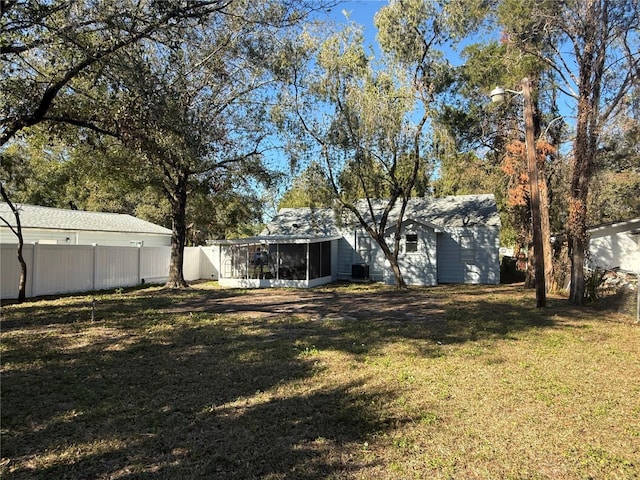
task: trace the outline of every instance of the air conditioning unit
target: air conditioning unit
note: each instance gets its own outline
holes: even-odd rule
[[[352,276],[351,274],[353,280],[369,280],[369,264],[353,264],[352,267]]]

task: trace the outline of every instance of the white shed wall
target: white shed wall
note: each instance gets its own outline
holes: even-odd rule
[[[73,230],[61,230],[45,229],[23,228],[22,234],[25,244],[37,242],[44,244],[81,245],[90,245],[95,244],[107,246],[132,246],[132,242],[142,242],[142,246],[170,246],[171,236],[167,235],[120,232],[108,232]],[[17,243],[17,237],[6,227],[0,227],[0,243]]]
[[[600,236],[591,238],[589,244],[589,249],[590,257],[588,260],[591,267],[610,268],[618,267],[625,271],[634,272],[640,272],[640,234],[633,234],[628,231],[611,231],[610,233],[602,232]]]

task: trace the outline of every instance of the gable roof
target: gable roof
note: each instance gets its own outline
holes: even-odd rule
[[[478,195],[470,195],[450,196],[438,198],[414,198],[410,199],[406,209],[404,219],[411,220],[430,226],[437,226],[444,229],[448,228],[480,225],[489,226],[501,226],[500,219],[497,209],[495,198],[492,194],[482,194]],[[275,235],[296,236],[333,236],[340,235],[340,230],[335,218],[335,211],[330,208],[284,208],[279,211],[277,216],[267,225],[261,234],[263,236]],[[383,212],[387,202],[383,200],[377,200],[372,202],[375,217],[379,217]],[[393,222],[400,211],[399,201],[389,215],[388,228],[394,228]],[[362,200],[358,203],[358,208],[365,214],[365,218],[370,218],[367,203]]]
[[[501,226],[494,195],[490,194],[479,194],[477,195],[469,195],[449,196],[437,198],[427,198],[411,199],[407,207],[405,218],[412,219],[423,223],[439,225],[443,227],[460,227],[481,225],[486,226]]]
[[[22,228],[58,230],[118,232],[171,235],[171,230],[144,220],[125,214],[110,213],[63,209],[23,204],[14,204],[19,209]],[[0,201],[0,216],[6,220],[15,228],[15,218],[8,204]],[[4,226],[4,222],[0,222],[0,226]]]
[[[329,208],[283,208],[278,213],[265,227],[260,236],[273,236],[320,237],[328,237],[341,236],[335,220],[335,213],[333,209]]]

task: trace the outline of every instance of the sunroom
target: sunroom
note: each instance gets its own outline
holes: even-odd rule
[[[257,288],[282,287],[309,288],[329,283],[337,279],[337,253],[339,236],[321,237],[264,236],[226,240],[216,240],[211,243],[219,246],[219,262],[220,268],[218,280],[220,286],[235,288]]]

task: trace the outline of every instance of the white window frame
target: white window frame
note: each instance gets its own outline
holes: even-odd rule
[[[420,248],[419,247],[419,235],[416,233],[411,232],[413,233],[406,233],[405,236],[405,254],[414,254],[419,253]],[[411,245],[415,245],[415,249],[409,249],[410,244]],[[409,236],[415,237],[415,240],[409,240]]]

